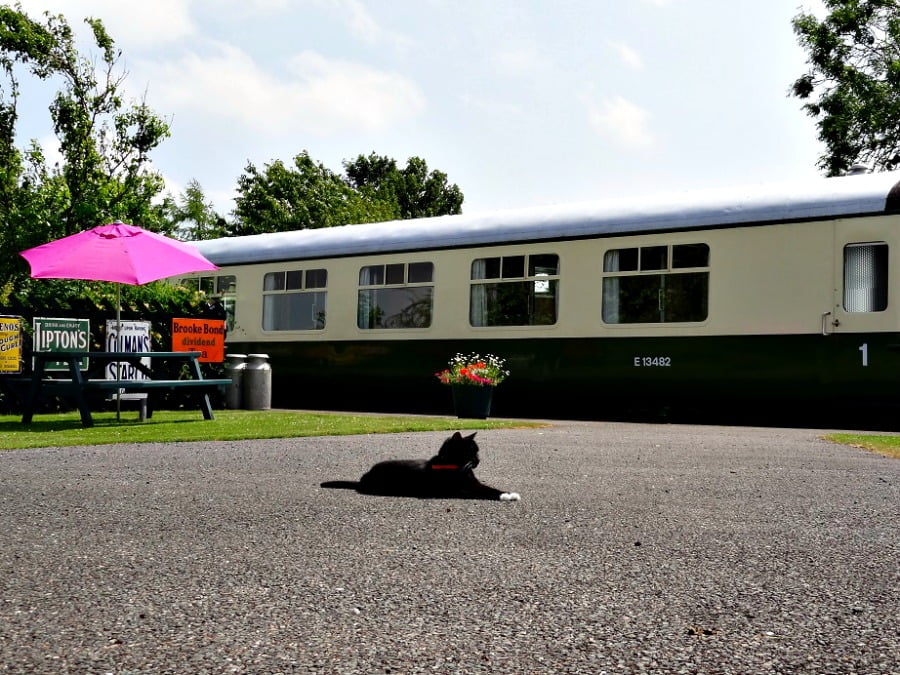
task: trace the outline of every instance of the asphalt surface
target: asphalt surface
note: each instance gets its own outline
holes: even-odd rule
[[[482,482],[523,495],[511,503],[374,497],[318,487],[324,480],[355,480],[376,460],[431,456],[446,433],[24,450],[0,453],[0,671],[31,673],[616,673],[900,673],[900,461],[829,443],[812,430],[563,422],[549,428],[479,432]]]

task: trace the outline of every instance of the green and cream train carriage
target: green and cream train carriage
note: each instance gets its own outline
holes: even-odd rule
[[[450,394],[433,376],[456,352],[492,353],[507,359],[511,375],[494,396],[494,415],[603,418],[623,411],[663,409],[730,412],[789,411],[791,415],[897,407],[900,395],[900,173],[877,173],[815,180],[807,183],[423,219],[200,241],[196,246],[222,269],[214,275],[187,280],[222,298],[229,310],[228,350],[233,353],[267,353],[273,365],[273,406],[450,413]]]

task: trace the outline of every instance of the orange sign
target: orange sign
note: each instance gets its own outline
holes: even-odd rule
[[[224,362],[225,334],[225,320],[216,320],[181,318],[172,318],[172,351],[197,351],[202,353],[198,360],[202,362]]]

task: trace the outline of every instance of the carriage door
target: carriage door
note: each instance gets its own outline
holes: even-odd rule
[[[835,225],[835,245],[834,300],[831,312],[823,322],[823,333],[845,334],[873,332],[886,329],[885,321],[888,302],[890,246],[884,239],[885,230],[876,231],[859,223],[838,221]]]
[[[830,313],[822,313],[822,332],[826,336],[829,379],[838,393],[856,396],[875,393],[897,379],[899,350],[895,330],[890,327],[896,313],[893,309],[900,297],[889,297],[889,262],[900,254],[898,247],[892,247],[884,235],[890,236],[882,218],[880,228],[875,218],[835,222],[834,253],[834,295]]]

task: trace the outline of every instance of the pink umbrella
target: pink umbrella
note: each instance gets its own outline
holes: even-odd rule
[[[106,281],[137,285],[184,273],[219,269],[191,245],[119,221],[99,226],[19,253],[30,263],[32,278],[55,278]]]
[[[171,276],[193,272],[220,269],[189,244],[130,225],[115,221],[19,253],[30,263],[32,278],[78,279],[115,282],[133,285],[140,285]],[[117,326],[120,326],[120,314],[119,287],[117,287]]]

